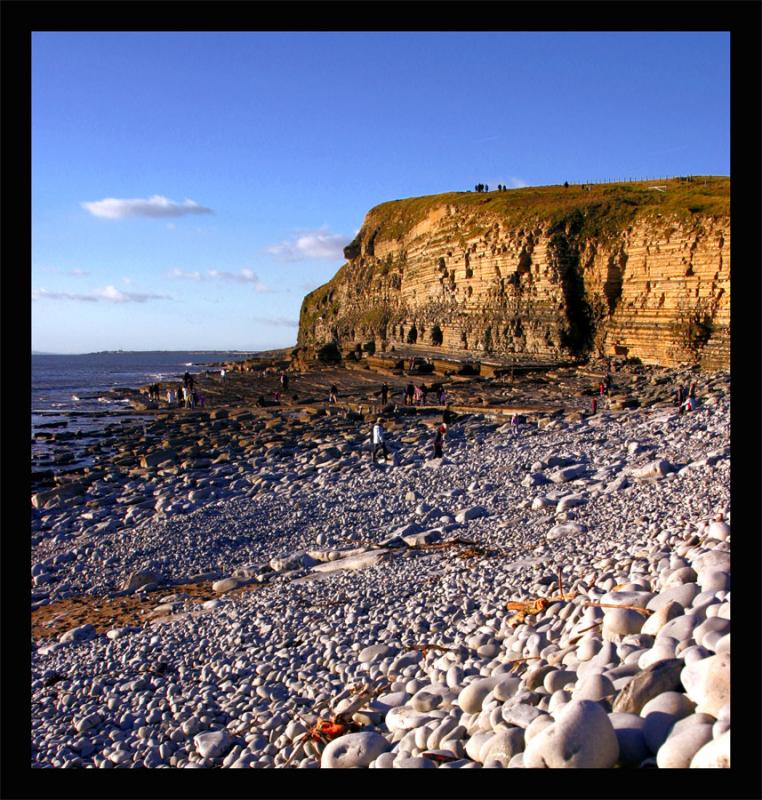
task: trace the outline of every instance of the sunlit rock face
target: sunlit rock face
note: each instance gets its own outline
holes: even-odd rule
[[[335,341],[344,354],[364,345],[377,351],[420,350],[460,358],[531,356],[553,359],[599,355],[639,358],[645,363],[669,365],[695,361],[710,369],[729,368],[730,262],[729,179],[709,178],[707,187],[697,181],[670,181],[663,192],[646,184],[582,187],[540,187],[493,193],[454,193],[389,202],[370,210],[355,240],[344,250],[347,261],[330,282],[307,295],[302,305],[298,345],[309,350]],[[707,198],[703,205],[695,199],[702,190]]]

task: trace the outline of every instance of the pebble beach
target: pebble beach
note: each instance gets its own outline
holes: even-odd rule
[[[614,375],[615,392],[595,413],[557,379],[534,412],[512,395],[525,417],[518,429],[484,402],[484,385],[461,383],[451,393],[455,417],[447,429],[443,459],[434,459],[431,441],[442,410],[383,409],[390,459],[372,464],[368,441],[374,416],[358,397],[328,408],[307,375],[293,383],[309,386],[298,402],[262,409],[234,392],[246,376],[232,376],[207,409],[159,411],[146,420],[114,419],[87,468],[35,487],[32,497],[32,767],[125,768],[711,768],[730,767],[730,374],[697,372],[699,407],[681,416],[670,400],[675,373],[643,367]],[[458,414],[458,403],[470,408],[477,388],[485,410]]]

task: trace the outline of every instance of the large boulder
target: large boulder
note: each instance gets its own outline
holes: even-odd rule
[[[391,748],[391,744],[384,736],[371,731],[351,733],[334,739],[327,745],[321,756],[321,768],[361,768],[366,767],[380,755]]]
[[[587,700],[572,700],[560,710],[554,722],[546,727],[530,741],[524,753],[523,764],[528,768],[612,768],[619,758],[619,746],[617,737],[609,717],[598,702]]]

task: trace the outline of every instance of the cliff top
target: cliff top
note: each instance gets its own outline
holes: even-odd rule
[[[577,218],[581,235],[600,236],[619,231],[637,216],[650,213],[666,216],[689,217],[694,215],[709,216],[728,216],[730,212],[730,178],[721,176],[695,176],[690,178],[624,183],[580,185],[555,185],[485,192],[452,192],[385,202],[373,208],[368,214],[358,238],[371,229],[377,230],[380,239],[400,239],[435,209],[448,206],[467,212],[471,211],[491,217],[499,217],[511,225],[530,223],[540,220],[563,224]]]

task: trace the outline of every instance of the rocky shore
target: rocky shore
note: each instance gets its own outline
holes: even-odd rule
[[[431,439],[442,407],[401,407],[400,390],[411,378],[335,368],[294,375],[278,406],[266,403],[280,387],[275,371],[199,376],[203,409],[144,408],[141,419],[114,420],[91,453],[91,465],[63,476],[39,475],[32,497],[32,766],[63,767],[690,767],[730,766],[730,379],[728,373],[692,373],[624,365],[614,373],[611,397],[592,415],[591,399],[600,376],[595,369],[560,369],[514,379],[417,378],[444,384],[455,418],[446,435],[444,459],[433,461]],[[372,465],[367,444],[383,379],[392,386],[392,404],[384,410],[391,459]],[[675,384],[698,381],[698,410],[680,416],[672,403]],[[525,420],[514,432],[506,416],[517,409]],[[332,383],[340,390],[336,406],[325,403]]]

